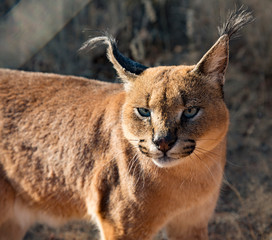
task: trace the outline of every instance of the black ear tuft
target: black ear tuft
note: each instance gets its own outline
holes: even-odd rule
[[[107,54],[109,59],[113,64],[119,75],[122,79],[127,80],[132,77],[134,76],[134,77],[140,74],[145,70],[149,68],[128,58],[121,54],[118,49],[117,46],[115,39],[111,36],[110,35],[106,35],[104,36],[103,36],[92,38],[87,41],[83,45],[80,49],[80,51],[86,49],[90,49],[94,48],[98,44],[107,44],[108,46]]]
[[[239,31],[247,24],[253,21],[254,19],[251,13],[241,7],[240,9],[230,12],[227,18],[227,21],[221,26],[223,27],[218,28],[220,36],[218,40],[202,58],[197,64],[193,70],[199,74],[207,75],[211,77],[209,78],[219,80],[220,85],[224,84],[225,78],[224,77],[228,63],[229,53],[229,40]]]
[[[245,25],[254,21],[254,17],[253,17],[251,12],[247,11],[242,5],[238,10],[236,10],[229,12],[226,22],[221,26],[223,27],[218,27],[219,35],[222,36],[226,34],[229,38],[230,39],[238,33]]]

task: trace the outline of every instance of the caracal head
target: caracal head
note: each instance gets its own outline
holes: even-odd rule
[[[139,153],[149,158],[159,167],[169,167],[174,166],[195,155],[198,156],[206,152],[210,152],[225,136],[228,128],[228,111],[225,105],[223,97],[223,86],[225,78],[224,76],[228,62],[228,36],[224,34],[196,65],[192,66],[170,66],[149,68],[145,69],[139,74],[133,74],[129,73],[122,68],[115,67],[124,81],[126,94],[126,100],[123,107],[122,120],[123,131],[126,138],[138,149]]]
[[[124,135],[138,150],[142,154],[149,158],[159,167],[171,167],[193,156],[194,154],[198,156],[213,149],[225,136],[228,128],[228,112],[223,99],[223,92],[222,88],[223,76],[209,76],[201,74],[196,70],[196,66],[171,66],[165,67],[147,68],[141,75],[136,78],[126,86],[127,95],[125,103],[123,107],[122,124]]]
[[[253,20],[252,15],[241,8],[238,11],[229,15],[227,22],[219,30],[220,36],[216,43],[212,46],[196,65],[190,66],[165,66],[149,68],[126,57],[119,52],[115,40],[109,36],[104,36],[91,39],[81,48],[92,47],[99,43],[104,43],[108,45],[108,57],[124,84],[124,89],[126,93],[126,98],[122,110],[122,127],[125,138],[137,149],[138,154],[152,161],[159,167],[172,167],[191,158],[199,158],[203,154],[209,155],[218,144],[225,138],[228,128],[228,111],[224,103],[223,88],[225,80],[225,74],[228,63],[229,53],[229,39],[245,25]]]
[[[165,66],[149,68],[126,57],[119,52],[114,39],[108,36],[97,37],[88,41],[83,48],[89,45],[94,45],[101,42],[108,44],[108,58],[112,63],[123,83],[126,94],[126,98],[122,110],[122,127],[124,135],[129,142],[137,149],[138,154],[145,157],[160,167],[170,167],[178,164],[195,155],[200,155],[211,151],[218,143],[224,139],[228,128],[228,111],[224,102],[223,91],[223,87],[225,79],[225,72],[228,64],[229,46],[229,35],[224,33],[196,65],[190,66]]]

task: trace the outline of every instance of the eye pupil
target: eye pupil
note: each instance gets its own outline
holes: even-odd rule
[[[199,110],[200,109],[196,107],[193,107],[189,108],[185,110],[184,109],[183,115],[184,117],[190,119],[188,118],[192,118],[197,115],[197,114]]]
[[[150,115],[151,115],[149,110],[145,108],[137,108],[137,110],[140,115],[140,116],[148,118],[146,117],[150,117]]]

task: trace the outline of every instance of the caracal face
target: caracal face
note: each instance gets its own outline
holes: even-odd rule
[[[122,123],[125,136],[138,150],[160,167],[170,167],[178,164],[189,158],[193,154],[200,155],[213,149],[217,143],[223,139],[228,129],[228,112],[224,102],[222,87],[217,81],[213,81],[193,72],[194,66],[174,66],[170,67],[160,67],[150,68],[146,70],[127,87],[128,92],[123,110],[123,121]]]

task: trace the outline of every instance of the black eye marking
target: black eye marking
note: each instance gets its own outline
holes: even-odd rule
[[[186,139],[183,141],[187,144],[183,147],[183,153],[182,151],[183,156],[187,156],[193,153],[195,149],[196,145],[196,144],[195,140],[190,139]]]
[[[139,145],[139,149],[143,154],[148,155],[148,151],[147,148],[141,145]]]
[[[192,146],[187,146],[182,149],[184,150],[183,154],[187,154],[190,155],[195,149],[195,145],[190,145]]]

